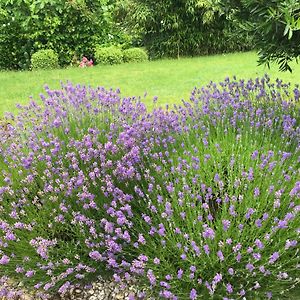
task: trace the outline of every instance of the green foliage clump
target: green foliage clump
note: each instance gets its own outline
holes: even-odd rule
[[[119,47],[115,46],[104,46],[98,45],[95,50],[95,59],[97,64],[110,65],[123,63],[123,55],[122,51]]]
[[[250,34],[253,38],[253,44],[258,51],[259,57],[259,64],[265,64],[269,65],[270,62],[278,63],[281,71],[291,71],[290,62],[295,59],[297,61],[300,55],[300,5],[298,0],[285,1],[277,0],[270,1],[244,0],[233,1],[231,0],[222,0],[223,9],[225,13],[230,14],[237,20],[237,24],[243,34]]]
[[[59,67],[58,60],[58,56],[56,52],[50,49],[46,49],[44,50],[40,50],[34,53],[31,58],[31,69],[35,70],[36,69],[54,69]]]
[[[124,62],[140,62],[147,61],[148,59],[148,55],[146,51],[144,49],[140,48],[131,48],[123,51],[123,56]]]
[[[223,11],[219,4],[211,1],[182,1],[174,3],[174,1],[136,0],[117,1],[117,16],[122,24],[131,30],[132,34],[141,36],[141,42],[147,49],[150,56],[155,58],[164,56],[171,57],[190,56],[203,55],[252,49],[251,38],[249,35],[236,35],[236,27]]]
[[[0,1],[0,69],[29,69],[30,65],[31,55],[35,52],[42,49],[53,49],[59,56],[61,66],[65,66],[70,64],[74,55],[80,57],[85,56],[89,58],[93,58],[94,45],[111,41],[118,33],[118,29],[113,24],[111,13],[111,2],[108,0],[97,0],[93,1],[87,0],[62,1],[56,0],[51,1],[45,0],[33,1],[23,0],[17,1]]]

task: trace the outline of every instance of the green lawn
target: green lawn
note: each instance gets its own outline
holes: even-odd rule
[[[145,101],[151,102],[153,96],[158,96],[161,104],[179,102],[183,98],[187,99],[191,90],[195,86],[201,86],[206,84],[210,81],[221,81],[227,76],[231,76],[235,75],[239,78],[243,78],[247,79],[253,77],[261,76],[267,72],[274,80],[278,77],[284,80],[294,83],[300,83],[300,65],[294,65],[294,73],[280,73],[277,66],[272,66],[270,70],[264,67],[257,67],[257,55],[253,52],[247,53],[240,53],[192,58],[185,58],[178,60],[161,60],[136,64],[125,64],[114,66],[98,66],[86,69],[74,68],[44,71],[27,72],[0,72],[0,116],[6,111],[15,111],[15,104],[19,103],[23,104],[28,102],[29,96],[33,96],[35,100],[39,99],[39,94],[43,92],[43,87],[46,83],[52,88],[58,88],[60,85],[60,81],[71,81],[75,83],[87,84],[93,86],[103,86],[109,88],[120,88],[123,96],[143,95],[147,90],[148,96]]]

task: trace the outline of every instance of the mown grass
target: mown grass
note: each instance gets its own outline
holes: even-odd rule
[[[150,62],[125,64],[113,66],[97,66],[93,68],[82,69],[73,67],[65,69],[41,71],[10,72],[0,72],[0,116],[6,111],[15,111],[15,107],[16,103],[24,104],[28,102],[30,95],[36,100],[39,99],[39,94],[43,92],[44,85],[47,84],[52,88],[59,88],[61,80],[64,82],[68,80],[74,83],[86,84],[93,86],[103,86],[107,88],[120,88],[123,96],[143,96],[146,91],[149,96],[144,100],[150,104],[153,97],[158,95],[160,104],[173,103],[179,103],[182,98],[188,98],[191,90],[196,86],[200,86],[204,85],[210,81],[221,81],[227,76],[231,76],[235,75],[239,78],[246,78],[261,76],[267,73],[274,79],[279,77],[285,81],[289,81],[293,83],[300,83],[300,65],[293,65],[294,71],[292,74],[279,72],[277,65],[272,65],[271,69],[261,66],[257,67],[257,55],[253,52],[239,53],[191,58],[184,58],[177,60],[159,60]]]

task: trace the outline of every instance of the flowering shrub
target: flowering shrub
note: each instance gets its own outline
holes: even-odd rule
[[[83,68],[88,67],[93,67],[93,60],[91,59],[89,60],[85,57],[83,57],[81,63],[80,61],[79,67]]]
[[[292,101],[299,101],[299,90],[289,93],[289,86],[278,81],[275,87],[267,77],[259,81],[226,81],[218,85],[212,83],[206,88],[196,89],[192,92],[191,100],[175,110],[180,119],[180,130],[172,141],[163,138],[151,141],[145,161],[141,180],[135,184],[132,205],[138,215],[132,217],[131,241],[126,237],[129,244],[127,256],[133,258],[124,266],[124,271],[140,276],[155,294],[167,299],[239,299],[244,297],[248,299],[282,297],[281,292],[288,296],[288,291],[299,286],[299,252],[300,168],[300,110]],[[153,151],[153,144],[161,150]]]
[[[299,286],[299,215],[300,184],[299,164],[300,139],[299,88],[293,90],[278,80],[275,85],[265,77],[254,81],[231,81],[227,79],[218,85],[214,83],[192,92],[190,100],[172,108],[159,108],[149,112],[138,98],[120,98],[118,91],[94,89],[68,84],[55,91],[46,88],[47,96],[42,96],[43,107],[32,102],[26,107],[21,107],[18,116],[6,115],[10,124],[5,131],[0,127],[0,134],[4,137],[0,149],[0,163],[2,171],[0,178],[0,270],[2,277],[0,295],[7,295],[6,280],[12,279],[44,293],[58,292],[63,294],[69,289],[89,282],[99,274],[110,272],[118,282],[122,277],[129,282],[134,278],[154,296],[167,299],[253,299],[257,297],[275,298]]]
[[[138,139],[149,132],[154,135],[162,134],[164,129],[169,130],[163,110],[148,114],[144,105],[136,98],[120,99],[118,91],[107,91],[102,88],[93,89],[67,84],[60,90],[52,90],[46,88],[47,96],[42,96],[43,108],[32,101],[29,106],[19,107],[20,111],[19,116],[7,115],[7,120],[14,125],[5,129],[0,127],[2,142],[0,153],[1,174],[0,179],[0,273],[3,281],[0,290],[0,295],[8,293],[4,283],[7,277],[19,282],[23,282],[26,286],[49,293],[55,291],[63,293],[69,288],[79,283],[89,282],[92,277],[107,270],[106,262],[113,258],[119,246],[105,234],[107,214],[105,208],[112,203],[107,194],[112,191],[119,201],[129,202],[131,195],[125,195],[122,190],[114,186],[113,181],[117,179],[121,188],[124,181],[136,177],[134,166],[139,160],[139,146]],[[124,217],[131,212],[124,211]],[[139,129],[136,124],[144,126]]]

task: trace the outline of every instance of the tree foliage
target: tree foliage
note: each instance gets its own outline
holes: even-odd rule
[[[31,55],[38,50],[51,49],[58,53],[60,65],[68,65],[74,56],[86,56],[93,59],[95,44],[107,45],[123,43],[146,47],[151,58],[166,56],[172,57],[200,55],[246,50],[255,48],[259,51],[259,64],[279,63],[281,70],[291,70],[290,62],[300,57],[300,0],[180,0],[176,1],[168,0],[68,0],[64,1],[56,0],[0,0],[0,68],[23,69],[29,68]]]
[[[28,68],[30,65],[30,58],[33,53],[41,49],[53,49],[58,53],[61,65],[69,64],[73,55],[81,55],[92,56],[94,45],[104,41],[108,41],[113,33],[111,17],[111,4],[109,0],[69,0],[65,1],[55,0],[0,0],[0,68]]]
[[[222,0],[223,9],[224,13],[232,15],[240,21],[238,23],[243,33],[251,34],[254,44],[258,51],[259,57],[259,64],[265,64],[269,65],[270,62],[275,62],[279,64],[280,70],[284,71],[288,70],[291,71],[290,62],[295,59],[297,62],[300,54],[300,0]]]
[[[169,56],[194,55],[215,53],[250,49],[249,35],[237,36],[233,24],[224,13],[218,1],[208,0],[183,0],[179,1],[163,0],[127,0],[125,1],[117,1],[116,14],[119,20],[137,36],[141,36],[141,43],[146,46],[149,53],[152,57]]]

